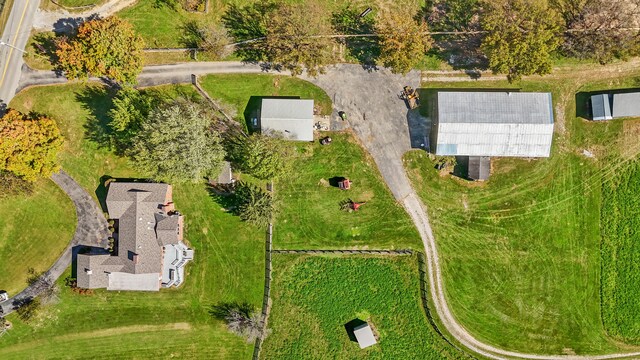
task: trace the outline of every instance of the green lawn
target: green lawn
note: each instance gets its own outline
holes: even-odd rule
[[[27,271],[30,267],[34,268],[37,272],[46,271],[50,265],[54,263],[71,240],[75,231],[76,219],[74,206],[70,199],[50,180],[46,179],[36,181],[34,193],[29,196],[14,196],[3,198],[0,202],[0,271],[3,275],[0,279],[0,289],[4,290],[13,295],[25,288],[28,275]]]
[[[213,98],[221,100],[236,107],[239,119],[244,120],[245,111],[249,112],[260,105],[260,97],[281,96],[297,96],[303,99],[315,99],[315,105],[323,116],[331,113],[332,109],[331,100],[322,89],[306,81],[286,75],[224,74],[226,75],[210,75],[199,78],[201,85]]]
[[[350,134],[331,134],[333,141],[329,146],[323,146],[318,143],[299,145],[295,162],[293,166],[294,172],[283,177],[276,185],[276,193],[282,203],[282,210],[276,221],[274,233],[274,247],[299,249],[322,248],[422,248],[419,236],[410,219],[401,206],[394,199],[382,179],[373,161],[355,141]],[[350,198],[358,202],[367,201],[357,212],[340,211],[340,203]],[[332,177],[348,177],[353,183],[350,190],[344,191],[331,184]]]
[[[428,88],[452,87],[457,88],[520,88],[524,91],[549,91],[553,93],[556,115],[556,133],[551,158],[534,160],[494,158],[491,179],[485,184],[472,183],[447,175],[438,174],[432,161],[421,151],[406,154],[406,168],[414,186],[428,207],[442,262],[447,298],[455,315],[464,326],[478,338],[506,349],[538,353],[593,354],[623,350],[627,347],[608,338],[602,323],[600,301],[601,268],[600,257],[600,204],[605,195],[601,194],[601,182],[613,176],[620,160],[610,163],[611,156],[620,150],[621,122],[593,124],[576,117],[576,93],[597,88],[623,86],[632,79],[608,79],[597,84],[581,85],[585,79],[529,80],[513,85],[503,82],[429,83]],[[593,160],[580,154],[587,148],[597,156]],[[578,111],[581,115],[585,98],[578,96]]]
[[[188,274],[183,287],[177,290],[164,290],[157,293],[112,292],[98,291],[92,296],[77,295],[64,288],[59,303],[46,308],[48,316],[30,326],[23,324],[13,315],[10,319],[16,326],[10,335],[0,338],[0,355],[4,358],[94,358],[106,356],[112,358],[142,358],[157,357],[236,359],[250,357],[254,346],[227,332],[221,321],[211,319],[208,313],[211,306],[223,302],[248,302],[259,307],[262,301],[264,274],[264,232],[239,220],[236,216],[227,213],[210,196],[204,184],[175,185],[173,193],[176,206],[185,216],[185,238],[195,250],[195,262],[187,267]],[[95,130],[104,126],[105,112],[110,105],[110,97],[101,86],[93,84],[73,84],[50,87],[38,87],[21,92],[10,105],[24,111],[32,110],[48,114],[58,122],[66,141],[62,159],[62,167],[93,195],[98,189],[101,176],[126,177],[139,177],[127,160],[116,156],[103,146],[101,138]],[[156,91],[172,96],[179,92],[194,93],[191,87],[166,87],[147,91]]]
[[[603,280],[602,291],[603,302],[602,307],[604,325],[610,335],[621,340],[640,344],[640,290],[637,283],[640,278],[639,258],[640,250],[640,187],[640,164],[637,160],[617,171],[616,175],[603,183],[603,205],[601,219],[603,240],[602,245],[602,276]]]
[[[420,286],[416,256],[379,257],[359,256],[342,257],[334,256],[312,256],[274,255],[274,279],[272,283],[273,305],[269,320],[269,328],[273,331],[265,342],[261,355],[263,359],[435,359],[457,358],[461,357],[437,335],[427,320],[420,298]],[[355,319],[370,321],[379,335],[378,344],[363,350],[350,340],[344,325]]]

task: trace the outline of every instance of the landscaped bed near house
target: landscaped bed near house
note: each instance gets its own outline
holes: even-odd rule
[[[275,254],[273,258],[272,307],[268,325],[272,332],[264,343],[261,355],[263,359],[446,359],[462,357],[439,336],[429,323],[421,302],[418,263],[415,255],[407,256],[308,256]],[[369,322],[378,338],[378,343],[365,349],[360,349],[357,343],[351,340],[344,325],[356,319]]]
[[[164,290],[157,293],[96,291],[93,295],[80,295],[65,287],[63,279],[58,282],[62,289],[59,303],[45,307],[44,316],[35,320],[32,325],[25,325],[13,314],[10,318],[16,328],[0,339],[0,356],[7,359],[40,358],[96,358],[106,355],[113,358],[199,358],[234,359],[250,357],[254,347],[242,339],[228,332],[221,322],[212,318],[209,313],[211,306],[224,302],[247,302],[259,307],[262,301],[264,274],[264,230],[241,222],[239,218],[228,213],[209,195],[206,184],[174,184],[173,194],[176,209],[185,215],[185,238],[195,250],[195,261],[187,267],[184,285],[178,290]],[[114,177],[140,177],[126,159],[115,155],[108,149],[99,129],[104,129],[106,113],[110,105],[110,96],[100,84],[71,84],[28,89],[17,95],[10,105],[22,111],[35,111],[47,114],[57,121],[65,138],[65,146],[61,155],[62,167],[90,193],[98,198],[102,198],[101,177],[107,175]],[[178,92],[195,93],[191,87],[169,87],[148,89],[174,96]],[[41,266],[48,267],[52,261]]]
[[[12,297],[27,286],[28,269],[32,268],[38,273],[44,271],[57,260],[73,237],[76,225],[75,209],[73,203],[55,183],[48,179],[40,179],[34,185],[34,192],[30,195],[20,195],[4,197],[0,200],[0,274],[0,290],[6,290]]]
[[[273,244],[274,248],[296,249],[349,248],[368,248],[375,249],[408,248],[421,249],[422,245],[418,233],[409,217],[404,210],[395,200],[382,179],[374,162],[358,143],[350,133],[330,133],[333,140],[330,145],[320,145],[317,141],[313,143],[302,143],[297,146],[296,158],[290,174],[285,174],[276,184],[276,194],[281,203],[281,213],[277,216]],[[356,202],[365,202],[358,211],[350,212],[341,209],[341,205],[350,199]],[[337,177],[347,177],[352,183],[350,190],[340,190],[335,182]]]
[[[424,152],[416,151],[405,155],[405,162],[412,184],[427,206],[439,251],[448,302],[457,319],[477,338],[505,349],[544,354],[593,354],[630,350],[626,346],[611,340],[606,333],[617,334],[602,326],[601,309],[607,326],[607,306],[612,304],[611,294],[600,290],[620,285],[618,299],[636,299],[637,293],[616,282],[635,273],[606,278],[607,269],[601,269],[601,226],[606,219],[600,216],[600,204],[607,195],[601,192],[602,181],[616,178],[622,162],[618,154],[631,148],[625,144],[622,120],[596,124],[576,118],[576,93],[586,90],[628,86],[632,79],[608,79],[598,84],[581,85],[585,78],[524,81],[516,85],[523,91],[552,91],[554,99],[556,130],[551,158],[534,160],[514,159],[493,159],[493,172],[487,184],[473,183],[434,170],[435,163]],[[429,83],[428,88],[498,88],[515,87],[506,82]],[[626,330],[640,325],[634,317],[625,322]],[[612,268],[627,271],[631,269],[617,262]],[[625,310],[630,315],[639,308],[632,305]],[[594,157],[585,156],[583,150],[589,150]],[[631,252],[618,259],[633,257]],[[577,109],[582,109],[585,104],[580,102]]]

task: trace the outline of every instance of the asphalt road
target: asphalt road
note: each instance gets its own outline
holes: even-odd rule
[[[8,21],[1,38],[2,42],[9,45],[0,45],[0,101],[5,104],[9,103],[15,94],[21,75],[22,61],[23,52],[17,49],[24,49],[27,43],[31,30],[35,13],[39,5],[39,0],[14,0],[12,11],[9,16]]]

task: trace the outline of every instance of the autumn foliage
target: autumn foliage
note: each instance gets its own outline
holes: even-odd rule
[[[33,181],[39,176],[49,177],[58,167],[56,159],[63,142],[58,127],[52,119],[45,117],[32,118],[15,110],[11,109],[0,119],[0,170],[10,171],[26,180]]]
[[[132,25],[114,16],[86,21],[80,25],[76,35],[70,38],[64,37],[58,40],[56,54],[59,60],[58,67],[65,72],[68,78],[74,78],[85,79],[90,76],[105,77],[121,84],[135,84],[137,75],[142,71],[142,51],[145,43],[134,31]]]

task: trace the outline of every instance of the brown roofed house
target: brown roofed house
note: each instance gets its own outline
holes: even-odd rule
[[[106,201],[109,217],[117,221],[116,232],[117,251],[113,254],[79,254],[77,258],[77,286],[83,288],[105,288],[109,290],[157,291],[162,287],[179,286],[184,278],[184,265],[193,258],[193,251],[183,243],[183,216],[174,210],[171,185],[158,183],[141,183],[115,182],[110,184]]]

